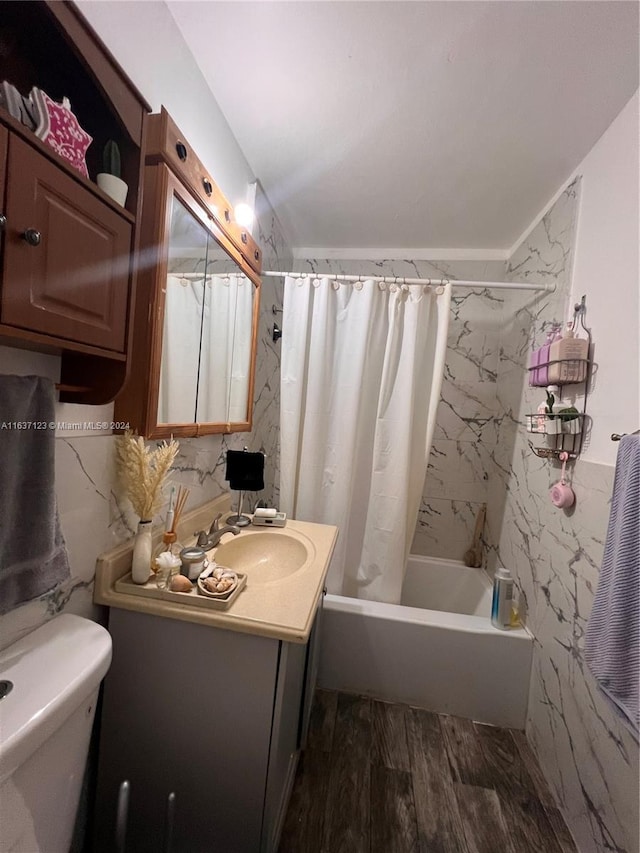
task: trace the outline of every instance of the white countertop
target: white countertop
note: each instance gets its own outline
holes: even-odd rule
[[[305,643],[308,639],[339,530],[335,526],[288,520],[285,528],[245,527],[239,537],[248,537],[258,533],[276,537],[284,535],[297,539],[304,544],[309,556],[303,567],[285,579],[251,584],[250,580],[227,611],[210,610],[184,603],[144,597],[115,590],[115,583],[130,571],[133,539],[101,555],[97,561],[94,595],[94,603],[155,615],[293,642]],[[185,514],[178,531],[179,538],[186,543],[191,542],[195,530],[208,529],[215,515],[221,512],[228,514],[230,506],[230,495],[225,495]],[[162,530],[155,532],[159,541]],[[226,534],[223,543],[233,535]]]

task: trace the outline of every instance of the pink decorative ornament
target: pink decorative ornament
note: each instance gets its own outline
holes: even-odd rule
[[[69,99],[64,98],[61,104],[55,102],[41,89],[34,87],[31,91],[31,98],[37,108],[39,121],[35,131],[36,136],[42,140],[66,160],[85,177],[89,177],[85,159],[85,153],[92,141],[92,137],[80,126],[75,115],[71,111]]]

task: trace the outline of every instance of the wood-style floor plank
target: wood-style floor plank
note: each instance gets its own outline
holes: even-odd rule
[[[459,809],[469,853],[520,853],[514,849],[505,824],[498,795],[494,790],[474,786],[466,784],[455,784],[455,790]]]
[[[516,851],[522,853],[563,853],[551,824],[543,806],[537,798],[524,796],[515,789],[511,795],[503,787],[503,791],[498,792],[502,813],[509,836]]]
[[[370,760],[371,738],[371,702],[367,699],[339,693],[331,759],[331,767],[325,815],[322,849],[323,853],[370,853]]]
[[[324,751],[307,749],[301,754],[294,785],[282,832],[279,849],[279,853],[318,853],[324,828],[325,808],[330,772],[330,754]]]
[[[421,853],[468,853],[464,832],[455,794],[448,758],[444,744],[444,738],[438,715],[410,707],[407,713],[407,730],[418,832],[418,848]]]
[[[316,689],[313,700],[306,748],[313,750],[331,751],[335,726],[338,696],[338,692]]]
[[[417,829],[411,777],[411,773],[374,765],[371,769],[371,815],[370,824],[372,853],[418,853]]]
[[[441,716],[440,720],[445,738],[445,743],[451,769],[454,780],[472,786],[484,788],[491,788],[491,771],[487,766],[484,750],[474,723],[468,719],[452,716]]]
[[[523,796],[529,798],[537,798],[537,793],[535,785],[522,759],[509,730],[481,724],[474,724],[485,758],[486,783],[483,787],[489,787],[499,791],[505,791],[509,794]]]
[[[317,691],[307,749],[302,754],[278,853],[578,853],[524,735],[404,706],[327,691]]]
[[[373,765],[398,770],[410,771],[410,767],[405,720],[405,706],[398,704],[376,701],[372,701],[372,734],[371,761]]]

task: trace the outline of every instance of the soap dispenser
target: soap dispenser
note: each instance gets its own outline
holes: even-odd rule
[[[560,388],[556,385],[549,385],[546,390],[547,396],[545,406],[545,433],[551,435],[555,435],[562,432],[562,421],[558,413],[565,407],[560,398]]]

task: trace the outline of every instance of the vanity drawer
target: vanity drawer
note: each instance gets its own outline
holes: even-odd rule
[[[262,259],[261,252],[257,244],[246,229],[237,224],[233,219],[233,211],[224,195],[213,180],[185,138],[163,107],[160,113],[149,116],[147,127],[146,161],[149,165],[164,160],[174,172],[209,211],[214,220],[220,225],[253,270],[260,274]]]

